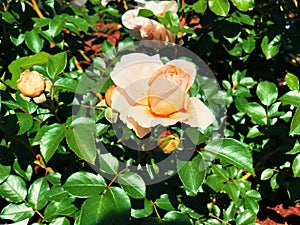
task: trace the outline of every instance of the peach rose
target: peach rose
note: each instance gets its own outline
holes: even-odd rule
[[[190,97],[189,93],[189,89],[193,83],[196,75],[196,69],[193,63],[181,59],[173,60],[164,65],[161,61],[158,55],[151,56],[141,53],[132,53],[122,57],[121,60],[115,67],[111,73],[111,77],[116,86],[112,95],[112,103],[111,107],[118,112],[121,120],[141,138],[150,132],[152,127],[159,125],[168,126],[176,124],[178,122],[183,122],[191,126],[206,129],[215,119],[211,111],[205,105],[202,101],[195,97]]]
[[[46,83],[45,80],[41,74],[35,71],[33,71],[25,70],[20,76],[20,77],[17,81],[17,86],[21,93],[21,96],[24,100],[29,101],[32,97],[36,103],[40,103],[45,101],[46,99],[45,95],[43,93],[46,87]]]
[[[141,7],[138,9],[129,10],[123,14],[122,19],[122,24],[127,28],[133,31],[133,35],[134,35],[136,39],[158,40],[172,43],[176,41],[176,36],[169,30],[165,28],[162,24],[154,20],[139,16],[138,17],[139,9],[143,8],[151,10],[156,16],[164,16],[167,11],[177,12],[178,8],[177,7],[177,3],[174,1],[165,1],[161,2],[152,1],[145,3],[145,7]]]

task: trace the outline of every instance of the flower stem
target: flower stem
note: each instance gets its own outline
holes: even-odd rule
[[[40,18],[44,18],[44,17],[38,6],[36,2],[36,0],[31,0],[33,10],[35,11]]]

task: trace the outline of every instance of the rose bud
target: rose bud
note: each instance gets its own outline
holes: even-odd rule
[[[40,96],[45,89],[46,85],[46,84],[45,80],[41,74],[35,71],[31,71],[27,70],[21,74],[19,79],[17,80],[17,84],[18,88],[24,97],[36,97]]]
[[[112,102],[112,100],[111,100],[113,92],[116,87],[116,85],[113,85],[111,86],[106,90],[105,95],[105,101],[108,106],[111,106]]]
[[[180,138],[178,134],[174,132],[168,130],[161,133],[158,138],[158,142],[157,143],[159,147],[163,152],[163,153],[168,154],[172,153],[178,147],[180,143]]]

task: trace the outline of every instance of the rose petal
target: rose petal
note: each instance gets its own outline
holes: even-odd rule
[[[119,118],[122,121],[126,124],[128,123],[128,113],[130,109],[132,106],[129,98],[124,95],[124,92],[121,91],[123,90],[117,87],[114,90],[111,97],[112,105],[111,103],[111,108],[119,112],[120,114]]]
[[[170,11],[176,13],[178,11],[177,2],[175,1],[149,1],[148,3],[147,1],[144,8],[151,10],[156,16],[164,16],[164,14],[168,11]]]
[[[157,114],[162,115],[168,116],[169,115],[176,112],[181,111],[187,107],[187,103],[189,97],[185,90],[183,89],[175,83],[165,78],[157,77],[152,83],[149,90],[149,104],[151,108],[152,111]]]
[[[156,125],[168,126],[176,124],[178,121],[185,120],[187,116],[180,112],[176,113],[173,114],[168,117],[161,117],[152,114],[149,107],[145,106],[141,106],[137,105],[138,106],[133,106],[130,110],[128,116],[134,118],[134,119],[141,127],[148,128],[158,126]]]
[[[138,137],[141,138],[142,138],[147,135],[147,134],[151,132],[151,128],[146,128],[141,126],[132,118],[128,118],[128,127],[129,129],[133,129]]]
[[[111,73],[111,77],[115,84],[121,88],[125,88],[133,83],[138,80],[149,79],[154,72],[160,68],[163,64],[160,59],[159,55],[149,56],[145,54],[141,53],[132,53],[122,57],[120,62],[118,62]]]
[[[122,23],[126,28],[130,29],[134,29],[136,26],[136,18],[137,20],[139,10],[129,10],[125,12],[122,16],[121,21],[122,19]]]
[[[198,127],[204,130],[205,129],[215,121],[215,118],[212,112],[211,111],[202,101],[195,97],[191,97],[189,100],[189,103],[187,109],[188,118],[184,121],[186,123],[193,127]]]
[[[190,76],[190,79],[188,83],[188,88],[190,88],[194,81],[196,76],[196,68],[194,63],[186,61],[187,60],[177,59],[175,60],[173,60],[167,63],[166,65],[173,65],[179,68],[185,72]]]

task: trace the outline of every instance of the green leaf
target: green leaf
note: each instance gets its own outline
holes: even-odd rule
[[[138,16],[145,17],[149,18],[147,17],[153,17],[154,15],[152,11],[148,9],[139,9]]]
[[[266,111],[265,110],[261,105],[256,102],[251,102],[243,106],[243,110],[247,115],[251,117],[252,120],[260,125],[266,125],[267,123]]]
[[[51,221],[52,222],[48,225],[70,225],[70,221],[66,218],[64,217],[59,217]]]
[[[8,11],[0,11],[1,15],[2,15],[2,19],[6,22],[10,24],[12,24],[16,22],[16,18]]]
[[[71,78],[67,78],[63,77],[55,81],[54,85],[56,89],[64,90],[65,91],[76,92],[77,87],[78,85],[78,81]]]
[[[56,54],[51,57],[47,64],[46,69],[47,73],[51,78],[55,80],[57,76],[63,72],[67,64],[67,54],[66,52],[62,52],[57,54]]]
[[[23,110],[29,114],[32,114],[37,110],[38,106],[38,105],[34,104],[36,103],[26,101],[20,96],[20,92],[17,92],[16,95],[16,101]]]
[[[224,185],[223,189],[236,204],[238,203],[240,194],[240,188],[237,182],[237,181],[233,180],[235,181],[229,182],[228,182]]]
[[[238,168],[246,170],[251,173],[254,173],[253,166],[253,162],[252,157],[250,151],[239,142],[233,139],[227,138],[223,139],[221,139],[210,141],[206,147],[205,146],[205,151],[213,155],[215,155],[219,158],[238,167]]]
[[[31,164],[27,165],[26,170],[23,170],[20,165],[18,161],[18,159],[15,159],[13,164],[13,168],[16,173],[25,179],[29,181],[30,181],[32,176],[33,172],[32,166],[30,165]]]
[[[91,197],[89,198],[83,203],[81,212],[80,217],[79,225],[93,225],[97,224],[114,225],[127,225],[129,221],[131,206],[130,200],[126,193],[121,188],[115,187],[111,187],[106,191],[104,195]]]
[[[208,4],[211,11],[220,16],[227,16],[230,8],[230,4],[229,4],[228,0],[208,0]]]
[[[201,155],[197,155],[193,160],[188,162],[180,169],[178,173],[181,180],[184,186],[184,189],[188,191],[189,195],[194,196],[196,196],[204,180],[206,172],[205,170],[200,170],[201,161],[203,160]],[[178,161],[179,165],[182,162]]]
[[[162,194],[159,199],[156,199],[155,204],[160,208],[168,211],[172,211],[175,210],[175,209],[171,203],[169,198],[168,194]]]
[[[298,77],[291,73],[287,73],[285,77],[285,80],[288,86],[291,90],[299,90],[299,81]]]
[[[72,203],[75,200],[72,198],[65,198],[60,201],[52,201],[49,203],[44,211],[44,219],[48,221],[50,221],[54,219],[59,215],[66,216],[70,216],[74,217],[74,213],[78,210],[76,206]]]
[[[18,89],[17,86],[17,81],[20,77],[20,74],[26,70],[34,66],[35,65],[41,65],[47,63],[49,59],[50,56],[51,55],[45,52],[39,52],[41,53],[37,53],[34,55],[28,56],[20,58],[17,59],[12,62],[8,67],[9,70],[12,75],[13,76],[8,79],[5,77],[5,84],[16,90]]]
[[[20,204],[11,204],[13,203],[9,204],[5,207],[2,210],[0,216],[1,219],[6,220],[11,220],[15,222],[18,222],[28,218],[30,218],[35,214],[32,208],[28,206],[24,203]]]
[[[25,34],[19,34],[19,35],[16,39],[14,36],[10,35],[10,39],[12,43],[16,46],[18,46],[23,43],[23,42],[25,39]]]
[[[59,33],[60,34],[65,23],[65,21],[63,17],[62,19],[60,14],[59,16],[55,16],[51,21],[49,25],[49,33],[52,37],[56,37]]]
[[[18,135],[21,135],[25,133],[29,130],[30,130],[33,124],[33,117],[30,115],[24,113],[18,112],[16,114],[18,120],[17,124],[18,122],[19,128]]]
[[[248,210],[246,210],[242,212],[237,216],[236,220],[236,224],[239,225],[247,225],[252,224],[254,223],[256,218],[256,214],[255,213]]]
[[[263,104],[267,106],[269,106],[276,101],[276,100],[278,96],[278,90],[275,84],[271,82],[265,81],[264,82],[260,82],[257,87],[256,92],[257,95],[262,103]]]
[[[111,153],[108,153],[104,154],[100,154],[99,157],[99,167],[98,169],[103,172],[109,174],[114,175],[118,173],[119,167],[119,163],[118,159],[116,159]]]
[[[300,106],[300,91],[298,90],[292,90],[294,91],[290,91],[286,93],[278,99],[282,102],[283,105],[289,105],[287,104],[291,105],[298,106],[296,107]]]
[[[0,185],[0,195],[6,200],[10,202],[18,203],[23,201],[26,197],[27,193],[27,190],[26,185],[23,179],[17,176],[13,175],[9,175],[5,182]]]
[[[134,198],[140,199],[145,198],[146,194],[146,186],[144,181],[138,174],[130,172],[126,172],[121,174],[120,175],[118,178],[118,182],[121,186],[124,191],[130,196]]]
[[[41,209],[45,206],[47,202],[46,195],[50,189],[50,188],[47,182],[44,178],[39,178],[33,182],[29,188],[28,193],[28,201],[34,209],[40,210]]]
[[[107,57],[109,59],[114,59],[116,56],[116,51],[114,47],[110,42],[106,41],[104,41],[102,45],[102,51],[105,57]]]
[[[39,32],[36,30],[30,30],[32,31],[27,31],[25,34],[25,42],[29,49],[34,52],[36,53],[41,51],[43,47],[44,43],[44,40],[39,36]]]
[[[270,179],[273,175],[274,171],[273,169],[268,168],[264,170],[261,175],[260,179],[262,180],[266,180]]]
[[[254,38],[248,37],[246,38],[248,39],[244,39],[242,43],[243,45],[243,50],[247,53],[249,54],[250,53],[255,49],[256,45],[256,40]]]
[[[91,130],[91,126],[79,125],[70,130],[66,130],[66,137],[67,143],[70,149],[77,155],[81,158],[90,163],[93,164],[95,163],[96,155],[97,151],[95,143],[95,132]]]
[[[148,199],[144,199],[144,208],[142,209],[131,209],[131,216],[134,218],[143,218],[147,217],[151,215],[153,211],[153,206],[149,200]]]
[[[300,177],[300,154],[298,154],[295,158],[292,165],[292,169],[293,171],[294,177]]]
[[[212,170],[214,175],[215,174],[222,178],[223,181],[228,181],[229,179],[229,175],[227,171],[220,165],[212,165]]]
[[[60,201],[62,199],[66,198],[69,194],[63,187],[59,185],[57,185],[53,186],[47,193],[46,196],[47,200],[52,201]]]
[[[169,211],[171,212],[167,212],[163,218],[163,222],[164,220],[166,223],[166,225],[192,225],[192,224],[188,216],[179,212],[175,211]]]
[[[254,0],[232,0],[232,2],[239,10],[244,11],[252,10],[254,7]]]
[[[60,143],[63,139],[65,136],[65,131],[66,129],[60,124],[56,123],[49,126],[47,126],[47,129],[43,134],[39,142],[40,146],[40,150],[42,155],[46,162],[48,162],[51,158],[57,149]]]
[[[292,119],[290,130],[290,135],[300,134],[300,110],[299,106],[296,110],[296,111]]]
[[[100,194],[105,188],[106,187],[106,183],[104,179],[104,178],[99,175],[95,175],[95,174],[83,171],[81,171],[73,174],[68,178],[63,186],[63,188],[73,195],[77,197],[87,197]]]
[[[9,166],[5,166],[7,165],[0,164],[0,186],[1,184],[4,180],[6,180],[10,173],[11,169],[11,167]]]
[[[272,41],[270,43],[268,36],[264,36],[263,41],[262,39],[261,47],[264,54],[266,58],[266,59],[270,59],[277,55],[279,52],[281,45],[281,35],[279,34],[280,35],[276,35]]]
[[[206,11],[207,5],[207,0],[198,0],[197,2],[193,4],[193,8],[195,12],[200,13],[204,13]]]
[[[57,218],[51,221],[52,222],[48,225],[70,225],[70,223],[68,219],[64,217],[60,217],[58,218]]]

